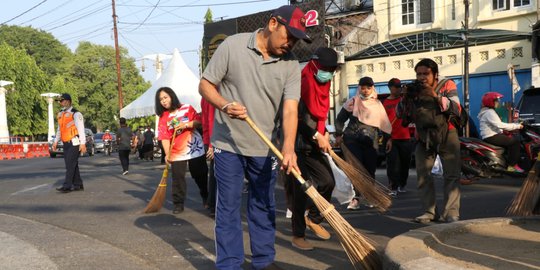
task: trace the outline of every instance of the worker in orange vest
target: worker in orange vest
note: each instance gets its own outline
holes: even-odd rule
[[[57,115],[58,124],[57,135],[52,146],[53,150],[56,151],[57,145],[60,139],[63,143],[63,150],[66,169],[65,181],[62,186],[57,188],[58,191],[62,193],[67,193],[73,191],[80,191],[84,190],[82,179],[80,175],[78,163],[79,153],[86,154],[86,141],[83,116],[81,113],[72,107],[72,100],[70,95],[63,93],[59,101],[63,109]]]

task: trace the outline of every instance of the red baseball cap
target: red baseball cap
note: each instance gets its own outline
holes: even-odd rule
[[[290,5],[284,5],[273,11],[271,16],[276,18],[277,21],[286,27],[289,32],[296,38],[301,39],[308,43],[312,42],[311,38],[305,33],[306,29],[305,23],[306,21],[304,12],[300,8]]]

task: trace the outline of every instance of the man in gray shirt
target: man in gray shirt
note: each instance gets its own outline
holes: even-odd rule
[[[277,159],[243,120],[249,115],[267,136],[275,141],[277,137],[277,126],[280,121],[283,132],[282,152],[284,157],[281,167],[289,173],[292,167],[298,171],[294,149],[294,143],[297,126],[297,110],[300,93],[300,65],[290,50],[300,38],[310,43],[310,39],[305,33],[305,21],[304,14],[299,8],[292,6],[282,6],[274,11],[265,28],[251,33],[242,33],[228,37],[216,50],[202,76],[199,88],[200,94],[211,104],[217,108],[215,116],[211,142],[214,147],[215,174],[218,190],[216,209],[216,268],[221,269],[240,269],[244,261],[244,253],[242,235],[241,212],[242,190],[244,177],[249,180],[248,208],[247,215],[251,246],[253,269],[280,269],[274,264],[275,252],[275,207],[274,190],[278,163]]]

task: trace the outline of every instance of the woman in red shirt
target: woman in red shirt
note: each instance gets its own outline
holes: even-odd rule
[[[162,141],[167,163],[171,165],[172,177],[172,196],[174,205],[173,214],[183,213],[186,194],[186,186],[185,175],[188,161],[202,159],[204,162],[204,156],[205,152],[201,134],[197,130],[201,125],[200,116],[190,104],[181,104],[174,91],[168,87],[161,87],[156,91],[155,102],[156,114],[160,117],[158,127],[158,139]],[[200,190],[200,194],[205,204],[208,196],[206,172],[197,174],[192,171],[192,176],[195,180]],[[177,132],[173,143],[171,142],[174,132]]]

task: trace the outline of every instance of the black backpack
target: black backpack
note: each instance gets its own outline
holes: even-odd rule
[[[448,134],[448,118],[445,113],[442,112],[440,108],[439,103],[436,97],[426,96],[418,96],[414,102],[414,121],[418,136],[420,141],[426,144],[426,148],[436,148],[441,144],[445,142]]]

